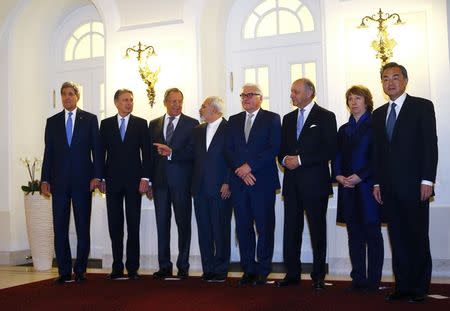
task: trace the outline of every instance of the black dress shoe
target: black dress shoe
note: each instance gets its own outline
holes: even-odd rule
[[[207,272],[208,273],[204,273],[201,277],[202,281],[208,282],[212,282],[211,281],[214,277],[215,275],[213,273]]]
[[[281,287],[294,286],[299,285],[300,281],[297,279],[284,278],[284,279],[276,281],[275,284],[276,287]]]
[[[207,281],[207,282],[212,283],[222,283],[226,281],[227,275],[228,274],[214,274],[212,279]]]
[[[356,283],[352,283],[347,289],[347,291],[352,292],[362,292],[366,291],[367,287],[366,285]]]
[[[153,278],[156,279],[160,280],[172,277],[172,272],[169,270],[160,270],[154,273],[153,274]]]
[[[267,282],[267,277],[262,275],[258,275],[255,280],[254,285],[265,285]]]
[[[244,273],[241,279],[239,280],[238,284],[239,286],[252,285],[255,283],[257,276],[254,274],[248,273]]]
[[[113,270],[113,272],[107,275],[107,279],[112,280],[116,280],[123,279],[124,277],[124,276],[123,272],[114,272]]]
[[[410,296],[410,297],[408,301],[410,303],[424,303],[427,297],[426,295],[414,295]]]
[[[323,290],[325,287],[324,280],[316,280],[314,281],[313,282],[313,288],[316,290]]]
[[[66,283],[71,282],[71,275],[60,275],[59,277],[55,279],[55,283],[59,284],[63,284]]]
[[[188,271],[184,270],[179,270],[177,273],[177,278],[182,279],[187,279],[188,277]]]
[[[401,300],[409,298],[409,295],[406,293],[404,293],[399,291],[395,291],[385,296],[385,300],[388,301],[394,301]]]
[[[128,275],[128,279],[133,280],[138,280],[140,279],[140,275],[136,272],[129,272]]]
[[[87,279],[84,273],[76,273],[74,278],[75,280],[75,282],[80,283],[86,281]]]

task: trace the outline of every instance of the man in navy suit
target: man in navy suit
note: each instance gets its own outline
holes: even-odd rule
[[[373,117],[374,135],[374,185],[373,193],[377,201],[382,204],[388,224],[388,229],[392,251],[392,263],[395,280],[395,290],[386,297],[386,301],[408,299],[410,303],[422,302],[426,299],[430,285],[432,266],[428,233],[429,229],[429,200],[432,195],[436,174],[438,154],[435,113],[433,103],[427,99],[410,96],[405,92],[408,81],[406,68],[396,63],[389,63],[382,67],[381,76],[383,89],[390,101],[374,111]]]
[[[193,147],[194,169],[192,183],[192,194],[194,199],[195,213],[197,222],[199,243],[203,270],[203,280],[207,282],[225,282],[227,275],[230,258],[230,236],[231,206],[229,202],[230,193],[229,186],[229,169],[225,157],[225,135],[227,122],[222,116],[223,103],[221,99],[215,96],[206,98],[201,107],[200,112],[201,118],[206,122],[194,128],[193,137]]]
[[[152,147],[151,164],[151,180],[152,184],[149,193],[153,195],[155,207],[158,241],[158,252],[159,270],[153,274],[156,279],[164,279],[172,276],[172,263],[170,257],[170,229],[172,205],[178,230],[178,246],[179,252],[176,265],[178,269],[177,276],[182,279],[188,277],[191,234],[191,225],[192,203],[191,197],[192,161],[190,146],[190,141],[193,129],[199,124],[197,120],[182,114],[183,94],[177,87],[166,90],[164,97],[164,104],[167,111],[165,115],[150,122],[149,128]]]
[[[100,154],[100,142],[97,117],[76,107],[80,96],[78,88],[73,82],[65,82],[61,88],[61,96],[64,109],[63,111],[47,119],[45,131],[45,147],[41,179],[41,191],[44,196],[52,196],[52,202],[56,258],[59,272],[58,283],[62,283],[72,280],[72,259],[68,235],[70,215],[70,207],[72,202],[77,236],[77,255],[73,270],[77,282],[84,281],[90,247],[90,221],[92,192],[99,184],[102,166]]]
[[[139,279],[138,273],[140,254],[140,244],[139,240],[142,194],[147,193],[150,175],[149,168],[150,152],[147,121],[131,114],[133,107],[133,92],[127,89],[118,89],[113,97],[118,113],[114,116],[102,120],[100,127],[100,134],[102,142],[102,161],[106,159],[104,173],[106,182],[102,183],[102,192],[106,191],[109,233],[110,233],[113,257],[112,273],[107,277],[112,280],[124,278],[123,249],[124,227],[124,212],[123,203],[125,199],[125,212],[127,225],[126,262],[126,267],[129,279]]]
[[[239,282],[239,286],[248,285],[264,285],[267,281],[267,277],[270,272],[273,254],[275,217],[274,208],[276,190],[280,188],[276,158],[279,150],[281,125],[279,115],[262,109],[261,105],[263,98],[262,90],[255,84],[245,84],[240,95],[244,111],[230,117],[227,128],[226,147],[227,159],[232,170],[230,184],[236,220],[236,227],[239,244],[241,263],[244,273]],[[254,229],[256,225],[256,235]]]
[[[311,275],[313,282],[313,287],[318,290],[323,289],[326,270],[326,214],[329,195],[332,194],[332,189],[329,163],[335,156],[337,145],[337,129],[335,115],[331,112],[317,105],[313,100],[315,96],[315,86],[309,79],[304,78],[294,81],[291,87],[291,99],[293,104],[299,108],[285,115],[283,119],[281,148],[278,158],[285,168],[283,183],[283,191],[285,210],[283,247],[284,261],[287,272],[284,279],[276,282],[276,286],[281,287],[299,284],[301,272],[300,255],[305,212],[308,219],[309,228],[313,253],[313,269]]]

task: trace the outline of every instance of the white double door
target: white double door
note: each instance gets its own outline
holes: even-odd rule
[[[306,46],[294,46],[273,48],[260,50],[232,52],[229,69],[230,78],[227,87],[227,115],[232,115],[242,111],[239,94],[244,83],[258,83],[264,93],[263,108],[279,114],[281,118],[295,108],[291,103],[290,96],[290,89],[292,82],[299,78],[306,77],[313,81],[316,85],[318,101],[323,97],[322,54],[319,46],[310,45]],[[276,220],[275,231],[275,244],[273,262],[283,262],[283,242],[284,208],[281,193],[277,193],[275,209]],[[306,219],[305,220],[301,257],[302,262],[312,262],[312,252],[309,231]],[[233,238],[232,249],[232,261],[239,261],[238,239]],[[282,181],[283,173],[280,168],[279,172],[280,182]],[[234,238],[235,229],[233,221],[232,234]]]

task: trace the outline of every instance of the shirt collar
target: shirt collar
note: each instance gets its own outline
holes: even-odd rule
[[[401,108],[406,98],[407,93],[405,92],[395,100],[393,100],[395,101],[389,100],[389,105],[391,108],[391,104],[394,102],[396,102],[395,103],[398,108],[398,109],[402,109]]]
[[[74,110],[70,111],[69,111],[66,109],[64,109],[65,113],[65,116],[68,116],[69,112],[72,112],[72,115],[75,116],[77,112],[77,106]]]
[[[222,117],[221,117],[216,120],[212,122],[207,124],[207,127],[210,128],[214,128],[219,126],[222,121]]]
[[[124,121],[127,122],[128,122],[129,118],[130,120],[130,115],[132,114],[128,114],[128,115],[124,117],[120,116],[120,114],[117,114],[117,118],[118,122],[121,122],[121,119],[124,118]]]
[[[261,108],[258,108],[256,111],[252,112],[253,120],[255,119],[257,115]],[[246,111],[246,117],[248,117],[250,113]]]
[[[316,102],[312,101],[310,103],[306,105],[303,109],[304,110],[304,114],[309,114],[309,113],[313,107],[315,103]],[[298,113],[300,113],[301,108],[298,108]]]
[[[175,115],[174,120],[178,120],[180,118],[181,114],[180,114],[176,116]],[[165,117],[166,122],[170,117],[166,112]]]

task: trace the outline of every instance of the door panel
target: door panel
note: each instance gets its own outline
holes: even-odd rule
[[[293,81],[304,76],[315,82],[317,98],[323,98],[322,70],[320,57],[321,53],[320,47],[312,45],[304,46],[297,46],[283,47],[252,51],[233,52],[232,69],[234,80],[227,95],[227,111],[231,115],[242,111],[239,95],[243,84],[248,83],[256,83],[260,85],[264,96],[262,107],[279,114],[281,118],[286,114],[296,108],[291,104],[290,95],[290,88]],[[284,208],[281,194],[279,193],[276,198],[275,210],[276,216],[274,262],[283,262],[283,242]],[[302,262],[312,262],[312,250],[308,224],[305,218],[301,258]],[[238,246],[235,242],[232,246],[232,261],[239,261],[239,256]],[[280,167],[279,175],[280,180],[284,177]]]

